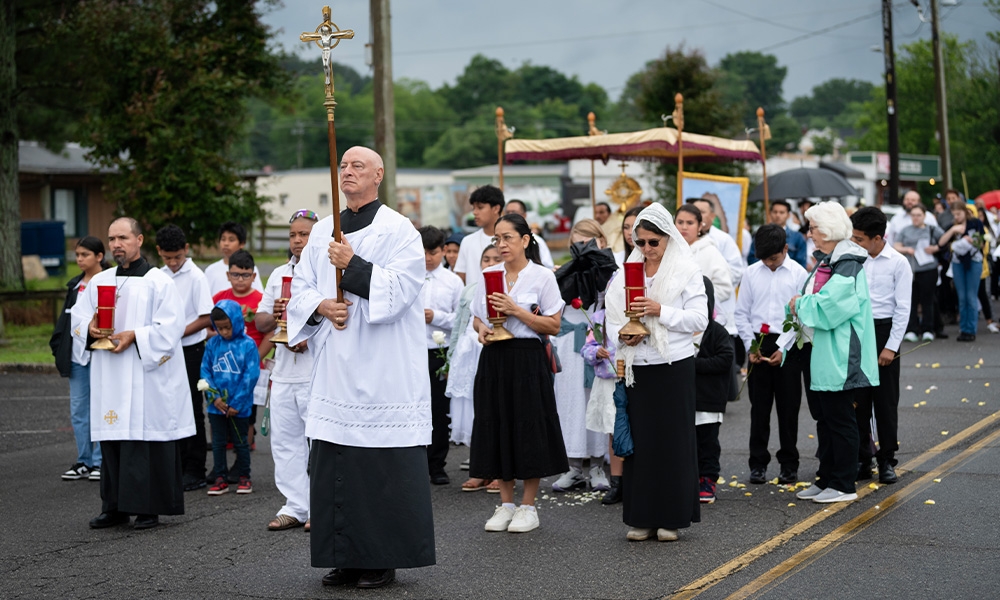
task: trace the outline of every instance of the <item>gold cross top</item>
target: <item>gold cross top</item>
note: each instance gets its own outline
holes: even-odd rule
[[[354,30],[340,30],[338,26],[331,21],[331,10],[329,6],[324,6],[322,11],[324,19],[314,32],[305,32],[300,35],[301,42],[313,42],[322,49],[322,58],[325,76],[325,83],[327,96],[333,96],[334,90],[332,64],[330,58],[330,51],[337,46],[342,39],[354,39]]]

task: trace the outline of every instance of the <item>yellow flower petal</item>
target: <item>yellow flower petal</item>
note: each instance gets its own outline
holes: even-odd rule
[[[949,434],[949,431],[941,431],[941,435],[946,436]]]
[[[778,483],[778,478],[776,477],[769,482],[772,484],[777,485]]]
[[[810,439],[814,439],[815,436],[813,434],[809,434],[808,437]]]
[[[975,365],[974,366],[975,369],[979,369],[981,365],[977,364]]]
[[[930,394],[932,390],[928,389],[926,391],[925,389],[925,394]]]
[[[747,497],[749,497],[753,495],[751,492],[746,492],[744,495]]]
[[[987,403],[984,401],[980,401],[979,403],[978,401],[978,406],[983,406]]]
[[[968,399],[966,398],[962,398],[961,401],[963,403],[967,403],[968,401]]]
[[[726,481],[724,477],[720,476],[716,483],[719,485],[725,484],[726,482]]]
[[[980,358],[978,362],[978,364],[982,365],[983,363],[984,365],[984,361],[983,358]]]
[[[913,404],[914,408],[919,408],[920,406],[920,404],[918,403]]]
[[[990,384],[991,383],[987,382],[983,385],[986,387],[990,387]]]
[[[728,484],[730,488],[731,487],[736,488],[738,484],[738,482],[736,481],[732,481]]]
[[[967,370],[971,370],[971,366],[970,365],[966,365],[965,368]]]
[[[746,488],[746,485],[741,483],[738,483],[736,487],[739,489],[743,489]]]
[[[942,480],[939,478],[935,479],[933,479],[933,482],[938,483],[940,483]]]
[[[936,501],[929,499],[925,501],[924,504],[930,505],[934,505]]]
[[[873,490],[878,490],[880,486],[879,486],[875,483],[870,483],[868,487]]]
[[[921,368],[921,363],[916,363],[915,366],[915,368]]]
[[[921,401],[919,404],[922,406],[926,405],[928,403],[925,401]]]
[[[930,366],[933,368],[935,368],[935,369],[940,367],[940,363],[934,363]]]
[[[735,480],[738,479],[737,475],[733,475],[732,477],[731,475],[731,479]]]
[[[797,505],[794,503],[788,503],[787,506],[789,507],[793,507]]]

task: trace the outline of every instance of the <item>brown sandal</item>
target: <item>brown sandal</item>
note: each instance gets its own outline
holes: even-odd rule
[[[305,524],[286,514],[280,514],[267,525],[268,530],[275,531],[285,530],[302,526]]]
[[[486,491],[489,493],[500,493],[500,479],[491,480],[486,487]]]
[[[462,492],[471,492],[486,489],[491,480],[479,478],[471,478],[461,485]]]
[[[311,530],[311,519],[307,519],[304,526],[304,531],[308,534]]]

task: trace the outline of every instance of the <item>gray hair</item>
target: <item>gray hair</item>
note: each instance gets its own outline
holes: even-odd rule
[[[805,218],[809,221],[810,227],[819,231],[829,241],[839,241],[849,239],[853,232],[853,225],[844,207],[837,202],[825,201],[810,207],[805,214]]]

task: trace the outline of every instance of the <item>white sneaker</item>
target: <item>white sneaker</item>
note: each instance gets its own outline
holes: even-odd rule
[[[812,498],[813,501],[817,503],[829,503],[853,501],[857,499],[857,493],[846,493],[832,488],[828,488]]]
[[[504,506],[501,506],[496,509],[494,515],[485,523],[485,530],[491,532],[507,531],[508,528],[515,514],[515,510]]]
[[[557,481],[552,484],[552,489],[557,492],[565,492],[586,484],[586,478],[580,468],[571,466],[569,471],[563,474]]]
[[[536,510],[532,510],[522,506],[517,508],[514,512],[513,517],[506,530],[512,533],[523,533],[531,531],[538,528],[540,523]]]
[[[997,325],[997,323],[992,323],[987,324],[987,328],[990,332],[995,334],[1000,333],[1000,326]]]
[[[101,469],[98,465],[98,467],[94,467],[90,470],[88,478],[91,481],[100,481],[101,477]]]
[[[658,528],[656,534],[657,532],[657,539],[662,542],[677,541],[679,536],[677,530],[671,530],[662,528]]]
[[[925,341],[933,341],[935,338],[935,334],[932,332],[925,332],[922,336],[922,340]]]
[[[797,493],[796,497],[804,500],[813,498],[825,491],[824,488],[821,488],[815,484],[812,484],[810,487]]]
[[[591,467],[589,473],[591,490],[598,491],[605,491],[610,490],[610,483],[606,475],[602,465],[596,465]]]
[[[916,342],[918,341],[918,337],[916,333],[912,332],[907,332],[904,336],[904,340],[908,342]]]
[[[88,467],[82,463],[76,463],[60,476],[64,480],[77,480],[86,479],[90,472]]]
[[[643,541],[649,539],[654,534],[655,530],[651,528],[630,528],[627,534],[627,540],[632,541]]]

